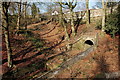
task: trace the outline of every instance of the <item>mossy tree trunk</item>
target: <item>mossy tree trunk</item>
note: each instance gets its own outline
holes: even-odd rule
[[[70,24],[71,22],[72,35],[73,36],[75,36],[76,35],[74,23],[74,15],[73,17],[74,13],[73,15],[73,9],[76,7],[77,3],[76,1],[74,5],[73,6],[74,0],[72,0],[72,2],[70,2],[70,0],[69,1],[69,2],[68,6],[70,11],[70,17],[71,21]]]
[[[66,26],[63,18],[64,16],[63,17],[62,6],[62,2],[59,2],[60,6],[60,12],[59,17],[60,15],[60,18],[59,22],[60,20],[59,24],[60,22],[64,28],[65,34],[65,40],[69,40],[69,35],[67,31],[67,26]]]

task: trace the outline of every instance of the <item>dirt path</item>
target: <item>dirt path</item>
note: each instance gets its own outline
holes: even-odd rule
[[[57,46],[54,47],[54,50],[56,50],[57,51],[60,46],[64,46],[62,44],[64,41],[62,41],[62,38],[64,36],[64,32],[63,29],[59,26],[60,25],[54,22],[52,22],[41,27],[42,29],[40,31],[35,31],[35,33],[37,33],[40,34],[40,37],[45,40],[46,44],[48,46],[50,47],[50,46],[53,46],[59,43],[60,41],[61,43]],[[62,42],[61,41],[62,41]]]

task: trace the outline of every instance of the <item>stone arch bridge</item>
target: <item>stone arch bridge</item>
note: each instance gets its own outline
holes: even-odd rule
[[[90,32],[88,32],[82,35],[76,40],[74,41],[76,42],[70,42],[70,44],[72,47],[73,48],[85,50],[90,47],[93,46],[97,46],[98,44],[98,33]]]

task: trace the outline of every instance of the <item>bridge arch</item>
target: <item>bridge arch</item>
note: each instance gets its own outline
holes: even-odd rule
[[[85,44],[92,46],[94,45],[94,41],[89,39],[88,39],[84,41],[84,45]]]

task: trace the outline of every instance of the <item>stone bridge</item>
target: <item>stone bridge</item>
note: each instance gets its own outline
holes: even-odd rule
[[[75,41],[76,42],[70,43],[72,44],[72,48],[77,49],[85,50],[90,47],[93,46],[97,46],[98,42],[98,33],[89,32],[84,34],[80,37],[80,38]]]

